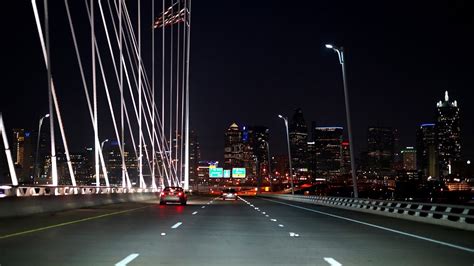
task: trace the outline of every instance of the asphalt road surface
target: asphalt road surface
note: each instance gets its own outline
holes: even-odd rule
[[[398,265],[474,265],[474,233],[450,228],[307,204],[251,197],[245,197],[235,201],[224,201],[211,197],[190,196],[187,206],[174,205],[160,206],[157,201],[138,203],[125,203],[17,218],[1,219],[0,224],[0,265],[195,265]]]

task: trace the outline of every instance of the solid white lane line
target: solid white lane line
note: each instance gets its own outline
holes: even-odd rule
[[[289,206],[313,212],[332,217],[341,219],[368,226],[383,230],[418,239],[442,245],[461,250],[469,252],[474,253],[474,249],[469,248],[449,243],[432,239],[425,237],[393,229],[377,225],[361,221],[345,217],[324,212],[287,203],[268,199],[260,198],[263,200],[274,202]]]
[[[343,265],[334,259],[329,257],[325,257],[324,260],[327,262],[332,266],[341,266]]]
[[[132,254],[131,254],[119,262],[114,265],[117,266],[124,266],[126,265],[140,255],[138,253],[134,253]]]
[[[178,228],[182,223],[183,222],[179,222],[175,224],[170,228],[174,229]]]
[[[194,215],[198,213],[198,211],[196,211],[191,214]]]

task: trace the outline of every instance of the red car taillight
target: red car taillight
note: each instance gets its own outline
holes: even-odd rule
[[[179,191],[178,196],[182,197],[180,196],[183,196],[183,194],[184,193],[180,192]]]
[[[163,192],[162,191],[160,195],[163,196],[167,195]]]

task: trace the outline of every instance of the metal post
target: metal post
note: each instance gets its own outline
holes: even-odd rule
[[[10,149],[8,144],[7,133],[4,125],[2,113],[0,113],[0,134],[2,137],[4,145],[5,152],[9,169],[12,185],[17,186],[19,185],[17,176],[15,171],[14,164],[12,158]]]
[[[48,118],[49,116],[49,114],[45,114],[47,115],[42,116],[39,121],[39,127],[38,132],[36,149],[35,160],[34,177],[35,178],[39,178],[37,174],[39,173],[38,170],[38,158],[39,152],[40,138],[42,125],[44,118]]]
[[[326,44],[326,48],[333,49],[338,55],[339,61],[341,65],[342,69],[344,92],[345,99],[346,115],[347,125],[349,138],[351,167],[351,173],[352,177],[353,185],[354,198],[358,198],[357,178],[356,173],[355,163],[354,148],[352,133],[350,113],[349,99],[347,82],[346,75],[345,62],[344,58],[343,47],[337,48],[332,45]]]
[[[292,166],[291,153],[289,135],[288,122],[288,118],[283,116],[279,115],[279,118],[283,119],[285,123],[285,124],[287,139],[288,152],[289,168],[290,175],[291,191],[292,195],[294,195],[294,190],[293,177]]]
[[[271,165],[271,161],[269,145],[268,141],[264,141],[266,142],[267,153],[268,161],[267,159],[268,165],[268,174],[270,187],[270,191],[272,191],[272,180],[271,173],[272,175]]]

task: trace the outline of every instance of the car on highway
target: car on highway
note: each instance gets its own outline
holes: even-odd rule
[[[231,188],[227,188],[222,191],[221,198],[224,200],[230,199],[237,200],[237,191],[235,189]]]
[[[187,196],[183,188],[179,187],[165,187],[160,194],[160,205],[164,205],[168,203],[168,202],[179,203],[182,205],[186,205],[187,203]]]

